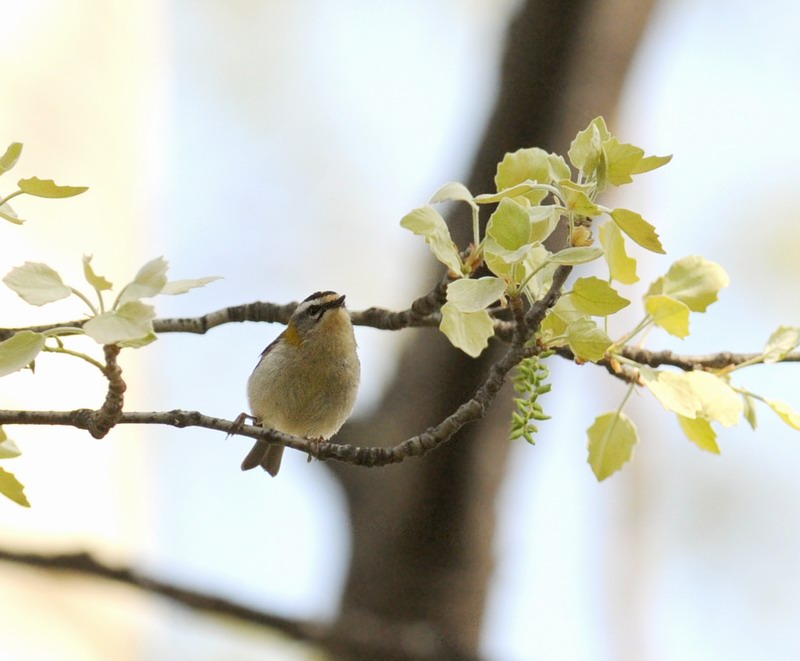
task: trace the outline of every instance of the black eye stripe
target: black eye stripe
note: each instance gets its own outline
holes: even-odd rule
[[[312,304],[307,308],[307,312],[310,316],[315,317],[320,317],[325,310],[326,309],[317,304]]]

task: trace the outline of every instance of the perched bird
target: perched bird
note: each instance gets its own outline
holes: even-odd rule
[[[284,331],[266,348],[248,381],[247,390],[250,409],[258,425],[320,442],[326,440],[339,430],[353,409],[360,379],[360,365],[354,333],[349,314],[344,306],[345,296],[331,291],[313,293],[299,304]],[[258,441],[241,464],[242,471],[260,466],[274,477],[278,473],[284,450],[283,446]]]

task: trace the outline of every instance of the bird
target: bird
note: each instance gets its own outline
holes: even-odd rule
[[[338,431],[350,415],[355,404],[360,378],[360,364],[352,323],[345,305],[345,296],[329,290],[314,292],[298,305],[283,332],[265,348],[247,383],[247,397],[252,416],[242,414],[237,420],[240,427],[246,417],[251,417],[261,426],[319,442],[325,441]],[[285,447],[258,440],[240,466],[243,472],[260,466],[273,477],[278,475]]]

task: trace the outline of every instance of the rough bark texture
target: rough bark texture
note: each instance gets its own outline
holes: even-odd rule
[[[495,526],[495,498],[505,470],[509,446],[506,437],[510,408],[507,396],[479,423],[468,426],[443,448],[425,458],[377,470],[336,466],[347,493],[352,521],[353,555],[338,626],[353,635],[359,627],[380,627],[400,658],[470,658],[477,654],[487,590],[494,565],[492,543]],[[612,115],[630,61],[652,6],[651,0],[532,0],[525,3],[510,24],[496,106],[476,158],[468,184],[473,192],[492,191],[495,166],[505,152],[532,145],[565,153],[572,136],[597,114]],[[393,382],[376,417],[347,427],[342,442],[375,444],[380,438],[391,444],[436,423],[472,394],[497,352],[491,351],[477,361],[452,348],[438,331],[423,329],[412,333]],[[454,227],[454,235],[463,247],[470,238]],[[365,650],[358,658],[374,658]],[[432,273],[425,287],[437,277]]]

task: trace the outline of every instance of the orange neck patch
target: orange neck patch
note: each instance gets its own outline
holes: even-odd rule
[[[289,344],[296,347],[302,345],[302,340],[294,324],[289,324],[286,328],[284,332],[284,340]]]

